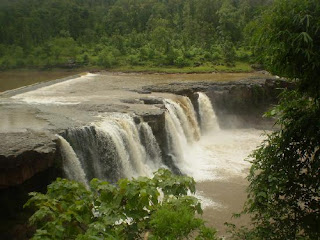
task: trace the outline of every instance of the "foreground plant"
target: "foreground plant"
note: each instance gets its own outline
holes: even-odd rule
[[[184,176],[173,176],[169,170],[161,169],[155,173],[154,178],[141,177],[132,180],[122,179],[115,185],[96,179],[91,180],[89,190],[79,183],[65,179],[58,179],[49,186],[46,194],[31,192],[31,198],[24,207],[34,207],[36,211],[29,222],[37,228],[32,240],[61,239],[75,239],[79,240],[90,239],[182,239],[191,236],[196,239],[215,239],[215,231],[206,227],[203,220],[196,217],[196,213],[202,213],[200,204],[196,198],[187,195],[188,191],[195,193],[195,183],[192,178]]]

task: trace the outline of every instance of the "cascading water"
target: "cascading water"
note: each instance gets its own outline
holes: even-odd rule
[[[85,126],[86,127],[68,129],[64,135],[64,137],[70,144],[80,161],[86,174],[88,180],[94,178],[98,178],[110,181],[115,181],[120,178],[125,176],[125,168],[124,160],[126,156],[125,146],[123,144],[119,146],[115,145],[118,141],[117,137],[121,139],[121,136],[110,133],[110,135],[105,133],[93,125]]]
[[[67,178],[80,182],[88,186],[86,176],[79,160],[76,155],[76,154],[68,142],[62,137],[58,135],[58,139],[63,162],[63,170]]]
[[[187,97],[184,96],[177,99],[177,100],[180,104],[184,111],[184,112],[188,119],[190,129],[189,127],[188,131],[192,131],[193,135],[193,140],[197,141],[200,139],[201,135],[201,133],[197,119],[195,110],[192,104],[190,99]]]
[[[109,116],[103,117],[101,121],[93,123],[89,126],[78,128],[70,129],[66,131],[65,136],[77,155],[89,180],[95,177],[113,182],[121,178],[125,177],[129,178],[143,175],[146,176],[151,176],[153,171],[163,166],[161,156],[160,148],[153,134],[152,130],[148,124],[144,122],[136,124],[133,118],[127,114],[114,114]]]
[[[187,117],[182,108],[178,103],[170,99],[165,99],[164,102],[165,106],[168,111],[176,130],[179,137],[179,141],[184,145],[188,142],[191,142],[193,139],[193,134],[191,128],[190,123],[187,118]]]
[[[144,148],[141,144],[137,128],[132,118],[126,115],[120,115],[113,118],[109,120],[100,122],[95,124],[95,126],[106,134],[108,134],[113,138],[118,151],[119,149],[123,156],[121,156],[120,160],[122,164],[124,172],[127,177],[132,177],[140,175],[146,175],[148,173],[144,167],[144,163],[146,158],[146,154]]]
[[[174,120],[175,116],[175,115],[172,116],[170,112],[166,112],[165,115],[165,126],[167,151],[167,155],[165,159],[164,158],[166,165],[168,165],[175,173],[180,173],[180,171],[178,167],[182,162],[184,158],[183,153],[183,147],[187,145],[187,142],[185,136],[184,136],[182,131]]]
[[[219,130],[219,126],[216,115],[214,111],[211,103],[210,100],[207,95],[201,92],[198,92],[198,101],[199,109],[200,121],[201,131],[203,134],[215,130]]]
[[[165,149],[161,150],[151,128],[147,123],[140,120],[136,123],[133,117],[127,114],[112,114],[107,116],[101,117],[101,121],[95,122],[88,126],[66,130],[64,137],[68,142],[61,138],[64,145],[67,144],[74,154],[64,155],[68,158],[77,159],[79,165],[83,170],[88,180],[95,177],[113,182],[124,177],[151,176],[154,171],[161,167],[167,167],[177,173],[190,174],[195,168],[197,163],[193,158],[195,150],[197,147],[196,141],[200,140],[200,129],[194,108],[189,98],[181,96],[176,96],[175,100],[167,99],[163,101],[167,110],[165,113]],[[208,131],[216,129],[217,122],[209,98],[204,94],[199,92],[199,114],[201,118],[201,128],[202,132]],[[74,173],[70,173],[70,178],[74,178]],[[209,121],[215,121],[212,125]]]
[[[150,166],[153,171],[157,170],[159,168],[164,166],[162,162],[161,150],[155,137],[151,128],[147,123],[143,122],[139,126],[141,142],[143,146],[145,146],[147,156],[147,160],[146,164]]]

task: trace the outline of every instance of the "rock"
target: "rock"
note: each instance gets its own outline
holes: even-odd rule
[[[277,103],[279,94],[282,88],[293,88],[294,85],[282,79],[273,78],[267,77],[269,78],[250,78],[237,81],[225,82],[182,82],[159,85],[145,86],[144,88],[154,92],[165,92],[188,96],[191,100],[197,111],[197,96],[196,92],[204,92],[207,94],[211,101],[218,117],[220,126],[223,128],[244,127],[252,127],[265,129],[270,128],[273,124],[273,120],[262,118],[263,113],[268,110],[271,106]]]
[[[10,133],[0,133],[1,142],[0,143],[0,188],[4,188],[20,184],[29,179],[36,174],[47,169],[52,166],[56,160],[57,149],[55,143],[56,137],[48,133],[42,133],[27,131],[28,132]]]
[[[140,98],[141,101],[145,104],[155,105],[156,104],[163,104],[163,99],[159,97],[155,97],[152,96],[148,97]]]

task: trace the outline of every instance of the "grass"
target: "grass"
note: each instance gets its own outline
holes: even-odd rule
[[[116,67],[108,69],[109,71],[120,72],[136,72],[159,73],[200,73],[223,72],[252,72],[253,70],[250,65],[249,63],[240,62],[236,62],[235,66],[217,65],[204,65],[196,67],[181,67],[183,68],[164,66],[159,67],[149,66],[132,66],[128,65]]]
[[[1,74],[8,73],[21,73],[44,72],[48,72],[53,74],[56,72],[66,72],[64,73],[73,72],[92,72],[104,70],[112,72],[130,72],[153,73],[172,73],[170,74],[179,73],[210,73],[214,72],[233,73],[243,73],[255,71],[251,67],[249,63],[243,62],[236,62],[234,66],[220,65],[214,65],[209,63],[199,66],[195,67],[191,66],[187,67],[165,66],[153,66],[152,64],[138,65],[135,66],[131,65],[122,65],[109,68],[104,68],[100,66],[84,66],[76,68],[71,69],[59,68],[20,68],[16,69],[4,70],[0,71]]]

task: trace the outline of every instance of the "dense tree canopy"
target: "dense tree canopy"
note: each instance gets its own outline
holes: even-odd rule
[[[265,12],[256,24],[255,39],[258,47],[257,52],[266,66],[271,72],[280,76],[292,79],[299,79],[299,83],[302,91],[307,91],[319,95],[320,93],[320,15],[320,1],[316,0],[283,0],[281,1],[276,1],[272,8]]]
[[[0,0],[0,65],[2,69],[29,66],[61,66],[71,62],[80,65],[97,65],[105,67],[124,64],[135,65],[143,65],[147,64],[160,65],[192,66],[206,63],[217,64],[233,64],[234,60],[248,61],[248,51],[244,36],[244,28],[270,0],[89,0],[22,0],[10,1]]]

